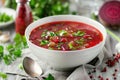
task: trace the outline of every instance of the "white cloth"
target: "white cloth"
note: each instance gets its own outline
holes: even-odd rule
[[[115,47],[116,43],[116,41],[112,39],[112,38],[108,36],[107,41],[106,39],[106,43],[103,49],[99,55],[98,54],[98,59],[96,63],[95,61],[95,65],[87,64],[80,66],[74,70],[69,72],[65,71],[64,72],[62,71],[56,71],[50,68],[50,66],[43,62],[38,60],[34,54],[33,55],[29,49],[27,49],[23,50],[23,54],[22,58],[17,59],[16,61],[11,64],[12,65],[7,66],[2,63],[0,65],[0,73],[1,71],[7,73],[5,72],[16,73],[26,75],[27,75],[24,71],[19,69],[18,66],[21,62],[22,62],[23,58],[27,56],[32,58],[33,59],[38,62],[41,67],[43,71],[44,72],[42,76],[45,76],[46,77],[49,73],[53,75],[55,78],[55,80],[94,80],[99,80],[98,76],[102,76],[104,79],[105,80],[108,78],[110,79],[108,80],[114,80],[113,72],[114,73],[116,72],[113,70],[117,69],[118,71],[116,73],[115,77],[117,77],[117,79],[115,80],[120,80],[119,73],[120,68],[120,64],[118,63],[113,67],[107,67],[105,63],[106,59],[113,56],[113,53],[116,53]],[[9,75],[7,80],[22,80],[20,79],[24,77],[22,77],[17,75],[18,76],[13,76]],[[101,71],[105,66],[107,69],[107,71],[105,72],[101,72]],[[94,70],[95,67],[96,69],[96,71],[90,74],[88,73],[91,72]],[[94,60],[90,63],[94,63],[95,60]],[[93,78],[91,79],[90,76],[93,76]]]

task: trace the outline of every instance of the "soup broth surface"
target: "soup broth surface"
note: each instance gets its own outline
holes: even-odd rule
[[[32,31],[30,35],[29,40],[34,44],[40,47],[47,48],[45,49],[57,50],[68,51],[75,50],[79,50],[84,49],[95,46],[95,45],[100,43],[103,39],[103,37],[100,31],[90,25],[89,25],[85,23],[78,22],[66,21],[60,21],[58,22],[54,22],[48,23],[41,25],[34,29]]]

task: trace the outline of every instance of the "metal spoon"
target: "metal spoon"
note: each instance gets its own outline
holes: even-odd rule
[[[43,80],[41,76],[40,75],[42,74],[42,70],[38,64],[39,63],[37,63],[32,59],[29,57],[25,57],[23,61],[23,67],[26,73],[30,76],[34,78],[37,78],[39,80]]]

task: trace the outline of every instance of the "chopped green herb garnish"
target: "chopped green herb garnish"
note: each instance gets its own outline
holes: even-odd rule
[[[68,45],[70,49],[73,49],[73,42],[69,42]]]
[[[47,78],[44,80],[56,80],[54,78],[50,73]]]
[[[50,37],[55,36],[57,35],[53,32],[47,32],[48,36],[52,36]]]
[[[60,49],[61,49],[61,45],[64,43],[58,43],[57,48]]]
[[[75,42],[81,45],[83,45],[85,41],[82,37],[80,40],[76,40]]]
[[[4,79],[2,80],[6,80],[7,76],[8,75],[2,72],[0,72],[0,77]]]
[[[67,32],[66,30],[60,30],[59,33],[60,36],[62,36],[68,33]]]
[[[85,34],[86,33],[82,31],[78,31],[72,34],[75,36],[84,36]]]
[[[48,31],[47,33],[46,31],[42,33],[41,36],[42,37],[49,36],[54,37],[52,36],[56,36],[55,32],[49,31],[51,32]]]
[[[45,45],[49,43],[49,41],[47,40],[41,40],[40,45]]]
[[[45,37],[46,36],[46,32],[44,31],[41,35],[41,37]]]

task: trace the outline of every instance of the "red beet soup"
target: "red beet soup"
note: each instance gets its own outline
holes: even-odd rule
[[[80,22],[66,21],[57,21],[59,22],[54,22],[48,23],[41,25],[34,29],[32,31],[30,35],[29,40],[34,44],[40,47],[47,48],[45,49],[57,50],[68,51],[75,50],[79,50],[89,48],[95,46],[95,45],[100,43],[103,39],[103,37],[100,31],[95,28],[92,26],[85,23]]]

